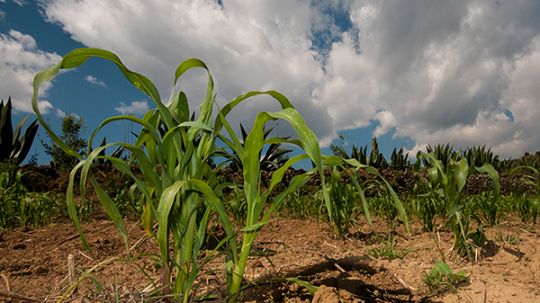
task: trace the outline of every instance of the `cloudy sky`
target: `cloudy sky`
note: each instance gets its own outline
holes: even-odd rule
[[[348,144],[365,145],[371,136],[379,136],[381,147],[388,152],[395,146],[415,151],[429,144],[450,143],[458,147],[486,144],[504,158],[540,150],[540,47],[540,0],[488,1],[358,1],[350,0],[306,1],[280,0],[256,1],[226,0],[220,1],[68,0],[18,1],[0,0],[0,91],[4,99],[11,96],[20,115],[30,111],[31,81],[36,72],[59,61],[62,55],[77,47],[95,47],[110,50],[119,55],[127,66],[151,78],[165,97],[169,96],[174,70],[181,61],[196,56],[208,64],[217,84],[218,101],[222,104],[245,91],[274,89],[284,93],[295,105],[326,146],[343,134]],[[84,118],[90,128],[104,118],[116,114],[140,114],[152,106],[147,98],[133,89],[109,63],[92,60],[78,70],[62,74],[41,93],[41,107],[52,122],[70,111]],[[195,108],[205,87],[204,73],[192,72],[181,84]],[[233,121],[249,124],[258,110],[276,110],[269,99],[261,98],[232,115]]]

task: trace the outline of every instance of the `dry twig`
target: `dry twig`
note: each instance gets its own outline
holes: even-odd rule
[[[0,297],[8,298],[9,299],[13,299],[25,302],[43,302],[43,300],[36,299],[31,297],[29,297],[12,292],[8,292],[0,291]]]

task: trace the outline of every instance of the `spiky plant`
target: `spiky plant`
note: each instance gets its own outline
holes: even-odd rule
[[[4,100],[1,100],[0,105],[0,162],[11,162],[18,166],[23,161],[28,154],[38,129],[37,120],[34,120],[26,129],[22,135],[22,129],[28,117],[27,115],[19,121],[14,131],[12,124],[12,114],[11,116],[12,105],[11,98],[8,98],[8,102],[4,104]]]
[[[499,166],[500,161],[498,156],[493,153],[490,148],[488,148],[484,145],[480,146],[467,147],[465,150],[461,151],[461,155],[466,158],[469,165],[479,167],[485,164],[489,164],[493,166],[496,170]]]
[[[265,151],[261,151],[260,162],[262,171],[271,172],[282,166],[287,160],[287,155],[293,150],[284,148],[281,143],[273,143],[268,145]],[[217,155],[225,158],[226,160],[223,164],[228,163],[229,167],[236,171],[241,171],[243,167],[242,165],[242,161],[239,155],[233,151],[232,152],[222,149],[217,152]],[[248,134],[243,125],[240,123],[240,128],[242,139],[240,144],[245,144]],[[274,128],[265,128],[263,137],[265,141],[272,132]],[[290,137],[283,137],[282,140],[288,140]]]
[[[440,161],[445,171],[450,163],[450,160],[455,160],[455,161],[459,160],[459,153],[455,151],[453,146],[448,143],[444,145],[442,144],[438,144],[434,146],[428,145],[426,148],[426,153],[430,153],[434,155],[434,157]],[[430,161],[424,158],[422,160],[424,166],[426,167],[430,166]]]
[[[409,168],[411,166],[408,160],[408,153],[404,152],[403,148],[400,148],[399,151],[395,148],[394,148],[391,155],[391,159],[390,166],[394,169],[403,170]]]
[[[388,166],[388,162],[386,160],[384,156],[379,150],[377,141],[376,136],[372,138],[371,146],[371,150],[369,158],[369,162],[368,164],[373,167],[379,168]]]

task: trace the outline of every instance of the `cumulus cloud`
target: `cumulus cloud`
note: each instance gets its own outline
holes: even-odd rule
[[[355,1],[351,6],[351,19],[358,32],[344,32],[342,41],[333,43],[327,64],[325,78],[316,93],[321,104],[329,104],[334,100],[339,100],[339,105],[328,109],[338,129],[367,125],[372,119],[380,122],[373,135],[382,135],[395,127],[397,136],[411,137],[418,144],[412,150],[419,150],[427,144],[450,142],[457,147],[486,144],[505,157],[540,148],[540,143],[536,139],[524,137],[524,133],[538,129],[536,123],[518,110],[518,104],[526,103],[531,116],[540,113],[539,100],[534,94],[521,95],[533,88],[539,64],[537,38],[540,31],[540,4],[536,1],[522,1],[518,4],[481,1],[410,1],[406,2],[384,1]]]
[[[31,99],[33,91],[32,86],[34,75],[40,70],[55,64],[62,59],[55,53],[51,53],[38,50],[35,39],[31,36],[15,30],[10,30],[8,34],[0,34],[0,90],[3,94],[2,98],[6,99],[10,95],[13,102],[13,108],[18,111],[27,112],[32,112],[31,103]],[[39,105],[42,112],[46,112],[53,108],[52,104],[45,99],[47,91],[52,85],[48,84],[42,87],[40,91],[40,101]]]
[[[88,82],[92,84],[97,86],[106,87],[106,86],[105,82],[99,79],[92,75],[86,75],[84,79]]]
[[[410,137],[417,142],[416,149],[428,144],[450,142],[457,146],[485,144],[504,155],[515,155],[540,148],[540,139],[530,138],[539,132],[540,105],[537,81],[540,61],[540,2],[533,0],[514,2],[488,1],[374,1],[300,1],[290,2],[268,1],[246,2],[238,0],[223,1],[223,5],[205,0],[171,2],[84,0],[51,0],[43,4],[48,21],[57,23],[76,40],[88,46],[108,49],[118,53],[128,66],[154,79],[163,95],[167,96],[176,63],[190,57],[198,57],[207,62],[216,80],[219,101],[223,102],[247,90],[277,89],[287,95],[326,144],[336,137],[336,131],[366,126],[372,121],[379,121],[374,135],[382,135],[394,128],[396,136]],[[180,86],[187,91],[189,99],[195,102],[203,98],[205,79],[201,71],[188,74]],[[232,115],[233,123],[244,122],[261,109],[276,109],[266,97],[243,106],[242,111]]]
[[[249,90],[262,90],[275,89],[285,94],[306,117],[311,126],[323,137],[330,137],[333,131],[332,122],[323,104],[318,104],[311,94],[323,76],[323,70],[316,58],[317,52],[311,49],[312,44],[310,38],[312,9],[309,2],[299,1],[288,3],[286,8],[282,3],[274,1],[250,2],[249,6],[243,1],[223,1],[223,8],[216,1],[181,1],[177,2],[131,1],[77,1],[59,0],[46,2],[45,12],[50,21],[57,22],[76,40],[88,46],[105,48],[116,52],[129,67],[148,76],[155,81],[163,96],[168,96],[174,71],[178,63],[190,57],[199,57],[208,64],[216,81],[218,98],[221,103]],[[241,122],[248,126],[256,111],[277,109],[276,102],[262,97],[242,105],[239,111],[231,113],[232,124],[237,125]],[[202,98],[206,88],[205,76],[201,71],[190,72],[181,82],[180,87],[185,90],[194,110]],[[156,19],[152,15],[161,17]]]
[[[145,113],[149,110],[149,106],[147,102],[145,101],[133,101],[128,105],[124,104],[126,103],[120,102],[120,106],[116,107],[115,108],[116,111],[124,115],[142,115]]]
[[[68,115],[62,110],[58,108],[57,108],[55,112],[56,116],[62,119]]]

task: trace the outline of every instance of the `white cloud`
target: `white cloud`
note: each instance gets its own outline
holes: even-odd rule
[[[120,102],[120,106],[116,107],[115,108],[116,111],[124,115],[143,115],[149,110],[149,106],[147,102],[145,101],[133,101],[128,105],[124,104],[126,103]]]
[[[38,50],[36,42],[33,37],[11,29],[8,34],[0,34],[0,91],[4,100],[10,95],[13,101],[13,108],[18,111],[27,112],[32,112],[31,103],[31,99],[33,91],[32,84],[34,76],[39,70],[43,69],[59,62],[62,59],[55,53],[50,53]],[[42,112],[46,112],[53,108],[52,104],[45,99],[47,91],[51,86],[50,83],[41,87],[40,94],[40,101],[39,105]]]
[[[394,116],[391,112],[383,110],[375,114],[375,119],[379,121],[379,126],[375,129],[373,135],[376,137],[380,136],[386,133],[392,129],[393,128],[397,126],[397,122]]]
[[[86,75],[84,79],[88,82],[92,84],[97,86],[106,87],[106,86],[105,82],[99,79],[92,75]]]
[[[146,1],[66,0],[52,0],[44,3],[47,18],[59,24],[76,40],[90,47],[99,47],[115,51],[129,67],[154,79],[163,95],[167,97],[176,64],[189,57],[198,57],[207,62],[216,80],[220,103],[248,90],[275,89],[284,93],[296,105],[324,143],[329,143],[339,130],[365,126],[372,121],[380,121],[374,135],[381,135],[395,127],[396,135],[412,137],[418,146],[447,142],[458,146],[487,144],[504,155],[515,155],[540,148],[540,141],[537,137],[540,114],[538,84],[540,65],[540,47],[537,41],[540,30],[540,2],[534,0],[515,2],[462,1],[333,1],[329,3],[301,1],[290,2],[268,1],[247,2],[238,0],[225,1],[223,7],[210,0],[167,2]],[[203,73],[193,71],[181,84],[191,102],[201,100],[205,83]],[[268,98],[261,98],[256,103],[243,106],[242,111],[232,115],[233,125],[241,121],[248,124],[257,110],[277,108],[268,104]],[[345,33],[325,14],[328,7],[349,10],[352,27]],[[325,43],[331,43],[330,49],[315,49],[311,39],[327,27]],[[501,112],[509,111],[514,119],[502,119]]]
[[[57,107],[55,113],[57,117],[62,118],[66,117],[67,115],[64,111],[58,108]]]
[[[303,114],[320,136],[329,137],[333,131],[332,122],[323,103],[318,105],[311,94],[323,76],[322,67],[315,57],[317,53],[310,49],[311,8],[308,1],[299,1],[288,3],[286,9],[281,2],[270,1],[252,2],[248,5],[242,1],[225,1],[223,10],[215,1],[184,1],[174,2],[134,1],[73,1],[61,0],[48,2],[45,11],[50,20],[57,22],[78,41],[88,46],[105,48],[116,52],[131,69],[143,73],[155,81],[163,97],[168,97],[175,68],[181,61],[191,57],[199,57],[208,64],[215,79],[220,102],[231,99],[248,90],[260,90],[275,89],[285,94]],[[192,110],[198,108],[197,102],[201,100],[206,88],[206,82],[202,71],[189,72],[179,86],[186,91]],[[240,121],[249,126],[257,110],[277,110],[276,102],[270,102],[268,98],[257,98],[257,101],[243,105],[239,111],[231,113],[232,124],[237,126]],[[157,15],[161,18],[151,17]]]
[[[412,149],[417,150],[427,145],[450,142],[457,147],[487,144],[504,156],[515,155],[540,148],[540,140],[524,136],[539,130],[536,122],[540,116],[540,94],[522,94],[538,86],[533,83],[540,76],[537,71],[540,66],[540,47],[535,42],[540,32],[540,2],[524,1],[517,5],[479,1],[403,2],[381,1],[356,1],[352,4],[351,18],[359,33],[344,33],[344,40],[334,44],[330,52],[324,80],[317,92],[319,102],[326,105],[337,99],[340,104],[329,109],[338,129],[365,124],[377,119],[380,123],[373,135],[381,135],[396,126],[397,135],[412,137],[418,145]],[[525,106],[528,111],[527,115],[520,112],[518,104]],[[508,118],[504,111],[509,111],[514,119]]]

